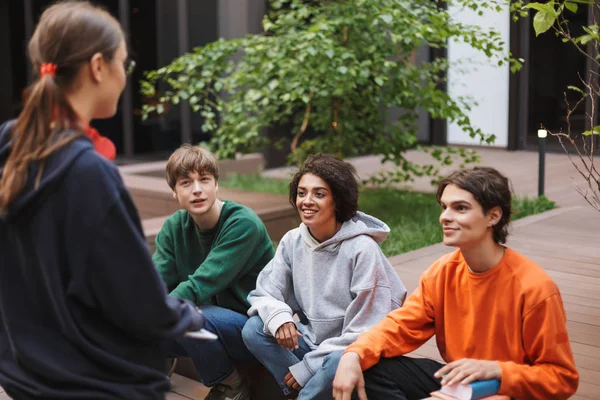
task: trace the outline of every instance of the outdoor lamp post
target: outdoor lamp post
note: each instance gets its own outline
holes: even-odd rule
[[[538,196],[544,195],[545,170],[545,143],[547,135],[547,130],[543,129],[539,129],[537,132],[539,140],[539,155],[538,186]]]

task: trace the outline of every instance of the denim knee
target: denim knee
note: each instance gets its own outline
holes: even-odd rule
[[[246,322],[242,330],[242,338],[244,342],[249,349],[252,349],[259,339],[264,336],[264,324],[262,320],[259,316],[253,316]]]
[[[323,368],[332,368],[337,369],[337,367],[339,363],[344,351],[340,350],[341,351],[334,351],[324,358],[324,361],[322,365]]]

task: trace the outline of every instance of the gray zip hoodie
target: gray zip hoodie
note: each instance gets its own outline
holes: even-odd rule
[[[288,322],[294,322],[293,315],[297,313],[300,321],[297,325],[305,341],[312,349],[301,362],[290,367],[291,372],[298,383],[303,387],[321,366],[325,357],[333,351],[342,350],[355,341],[359,334],[371,328],[391,311],[401,306],[406,296],[407,290],[377,244],[385,240],[390,231],[388,225],[373,217],[359,211],[352,219],[344,223],[339,231],[329,240],[319,243],[312,236],[304,224],[288,232],[279,243],[275,256],[259,275],[256,288],[247,296],[251,307],[248,312],[249,316],[259,315],[265,325],[265,333],[274,336],[281,325]]]

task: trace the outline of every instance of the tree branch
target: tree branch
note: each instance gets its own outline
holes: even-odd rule
[[[312,104],[312,100],[314,95],[314,91],[311,91],[309,97],[306,107],[303,122],[298,133],[294,137],[291,144],[291,152],[296,155],[298,143],[300,138],[305,132],[308,126],[309,121],[310,117]]]

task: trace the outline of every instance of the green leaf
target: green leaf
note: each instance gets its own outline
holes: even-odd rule
[[[594,40],[593,36],[589,35],[583,35],[575,39],[576,43],[580,43],[584,45],[585,45]]]
[[[571,90],[578,92],[585,96],[586,94],[583,90],[578,87],[574,86],[567,86],[568,89]]]
[[[348,70],[349,69],[345,66],[340,66],[338,69],[338,71],[342,74],[346,74]]]
[[[384,82],[382,78],[380,77],[375,77],[374,79],[377,84],[377,85],[382,86],[384,85]]]
[[[163,114],[164,112],[164,106],[162,104],[158,104],[156,107],[156,112],[159,114]]]
[[[535,3],[530,3],[524,6],[525,9],[533,9],[538,11],[539,12],[543,12],[557,16],[557,13],[554,7],[554,1],[550,1],[550,2],[543,4],[545,3],[541,3],[533,2]]]
[[[266,18],[263,21],[263,28],[265,32],[267,32],[271,30],[274,26],[274,25],[271,21]]]
[[[596,135],[600,135],[600,126],[597,126],[590,130],[582,132],[582,135],[585,136],[589,136],[593,134]]]
[[[393,19],[392,15],[388,14],[382,14],[384,15],[380,15],[380,19],[384,21],[385,23],[390,24],[393,20]]]
[[[533,26],[537,36],[549,30],[555,22],[557,18],[557,14],[555,12],[551,13],[544,11],[538,11],[534,17]]]
[[[565,7],[570,11],[574,13],[576,13],[578,9],[578,5],[576,3],[570,2],[565,2]]]

